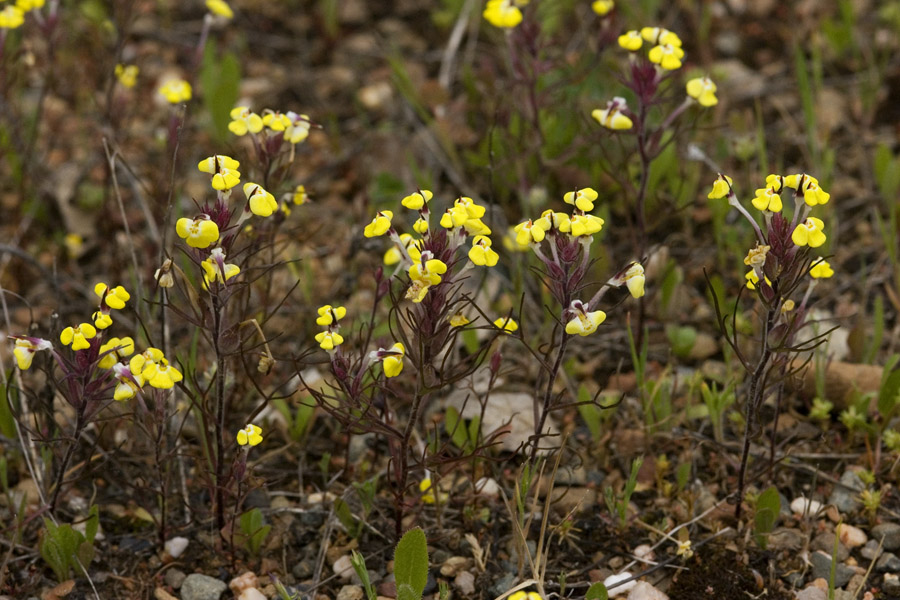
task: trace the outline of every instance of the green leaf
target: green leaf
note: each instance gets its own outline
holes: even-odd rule
[[[477,331],[473,329],[464,329],[461,334],[464,346],[469,355],[476,355],[481,345],[478,339]]]
[[[415,528],[406,532],[396,547],[394,555],[395,564],[394,569],[395,579],[398,585],[398,600],[403,600],[402,588],[407,585],[414,594],[408,597],[415,600],[420,599],[427,583],[428,569],[428,556],[426,536],[421,528]]]
[[[587,426],[591,435],[591,439],[595,441],[599,440],[602,434],[600,410],[596,405],[592,403],[592,397],[590,392],[584,384],[579,386],[577,394],[579,404],[577,406],[579,414]]]
[[[775,486],[771,486],[760,494],[757,500],[756,512],[754,518],[754,533],[757,544],[764,549],[767,547],[767,536],[773,529],[780,511],[781,505],[781,499]]]
[[[879,413],[886,423],[889,421],[900,400],[900,368],[890,372],[884,377],[880,387],[877,408]],[[891,360],[896,365],[896,358]],[[892,364],[887,369],[894,365]]]
[[[608,591],[605,585],[601,582],[596,582],[591,585],[586,594],[585,600],[608,600]]]
[[[5,385],[0,384],[0,432],[6,439],[16,439],[16,433],[14,417],[13,405],[17,396],[17,389],[14,387],[7,389]]]
[[[210,41],[205,48],[200,78],[203,86],[203,98],[204,104],[211,117],[214,134],[219,141],[224,141],[228,135],[228,125],[230,121],[230,113],[238,99],[240,76],[240,66],[237,57],[231,52],[226,52],[217,60],[216,45]]]
[[[468,434],[465,425],[462,421],[460,414],[456,408],[451,406],[446,409],[445,416],[445,430],[455,445],[461,449],[465,448],[468,438]]]
[[[84,536],[87,541],[92,544],[94,541],[99,528],[99,509],[97,505],[92,505],[89,511],[89,517],[86,522],[85,527],[85,532]]]
[[[84,540],[78,547],[76,551],[76,555],[82,567],[87,570],[88,566],[92,561],[95,555],[95,550],[92,543]],[[73,566],[79,564],[73,560]]]
[[[334,505],[335,509],[335,513],[339,520],[353,538],[357,538],[361,530],[361,525],[353,515],[348,503],[342,498],[337,498]]]
[[[407,584],[400,584],[397,588],[397,600],[421,600],[422,596],[421,592],[417,593],[415,589],[411,586]]]

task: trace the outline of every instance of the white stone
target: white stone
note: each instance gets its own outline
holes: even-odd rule
[[[809,514],[810,516],[814,516],[822,510],[822,503],[815,500],[811,500],[802,496],[795,499],[791,502],[790,508],[793,513],[800,515]]]
[[[612,586],[621,581],[629,579],[634,575],[626,571],[606,578],[603,583],[605,587],[609,590],[609,597],[617,597],[625,594],[635,587],[637,581],[630,581],[614,588]]]
[[[343,555],[336,560],[333,565],[333,572],[341,579],[345,581],[350,580],[354,573],[351,557],[350,555]]]
[[[655,558],[655,554],[652,548],[649,544],[642,544],[634,548],[633,552],[634,556],[641,560],[646,561],[653,561]]]
[[[499,484],[493,478],[481,477],[475,484],[476,493],[489,497],[499,497],[500,491]]]
[[[177,558],[183,554],[189,544],[189,540],[186,538],[178,536],[167,540],[164,545],[165,551],[173,558]]]
[[[627,600],[668,600],[668,596],[664,593],[656,588],[651,584],[640,580],[631,591]]]
[[[254,587],[250,587],[243,590],[237,600],[268,600],[264,594],[261,591]]]
[[[844,546],[850,549],[864,545],[868,540],[866,535],[861,529],[851,525],[842,523],[838,525],[837,529],[840,541]]]
[[[470,571],[462,571],[454,578],[454,585],[464,597],[472,597],[475,593],[475,577]]]

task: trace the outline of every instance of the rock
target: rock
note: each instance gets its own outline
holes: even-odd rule
[[[796,529],[782,527],[774,530],[768,537],[768,547],[772,550],[799,550],[805,545],[806,537],[803,533]]]
[[[630,579],[634,576],[626,571],[621,573],[609,576],[602,582],[609,592],[609,597],[613,598],[619,596],[624,595],[632,590],[636,585],[638,581],[629,581],[620,585],[616,585],[620,582]]]
[[[447,577],[454,577],[469,566],[470,559],[460,556],[453,556],[444,561],[440,568],[441,575]]]
[[[813,517],[822,509],[822,504],[815,500],[810,500],[802,496],[793,500],[790,505],[791,511],[796,515],[804,515],[808,514]]]
[[[313,574],[315,565],[312,560],[305,558],[295,564],[291,572],[296,579],[301,581],[310,578]]]
[[[176,597],[171,595],[164,589],[160,587],[156,587],[154,591],[154,596],[155,600],[178,600]]]
[[[668,600],[668,596],[648,582],[640,581],[639,580],[628,595],[628,600]]]
[[[365,596],[364,590],[361,586],[353,585],[345,585],[340,590],[337,596],[336,600],[362,600]]]
[[[485,497],[496,498],[500,496],[500,486],[495,479],[483,477],[476,482],[475,487],[476,493]]]
[[[473,597],[475,593],[475,577],[470,571],[462,571],[454,578],[454,585],[459,591],[462,597]]]
[[[811,561],[813,566],[812,571],[814,578],[822,578],[829,581],[831,571],[832,559],[830,555],[820,551],[811,554]],[[838,562],[835,569],[835,578],[834,583],[836,587],[840,588],[847,584],[856,572],[853,568],[842,563]]]
[[[173,589],[178,590],[182,585],[186,577],[185,573],[175,568],[166,570],[164,577],[165,583]]]
[[[182,585],[181,590],[181,600],[219,600],[222,594],[228,587],[224,582],[206,575],[193,573],[187,576]]]
[[[173,558],[177,558],[183,554],[189,543],[189,539],[182,537],[175,537],[166,541],[164,545],[165,551]]]
[[[491,586],[489,595],[492,597],[496,597],[504,594],[515,586],[517,579],[516,575],[512,573],[507,573],[501,577]]]
[[[689,351],[688,356],[689,359],[700,361],[711,357],[715,355],[719,352],[719,346],[715,337],[705,332],[699,332],[696,337],[692,346]]]
[[[820,588],[812,585],[796,593],[795,600],[827,600],[827,592]]]
[[[649,544],[642,544],[634,548],[633,553],[634,556],[641,560],[651,562],[655,560],[655,554],[652,548]]]
[[[875,568],[880,572],[886,572],[896,574],[900,573],[900,559],[894,554],[890,552],[886,552],[877,560]]]
[[[349,581],[353,575],[354,572],[350,555],[342,555],[333,563],[333,572],[344,581]]]
[[[842,544],[849,549],[852,549],[864,545],[868,540],[866,534],[860,529],[854,526],[842,523],[836,527],[839,537],[841,545]]]
[[[894,595],[892,596],[900,595],[900,578],[894,574],[886,573],[884,577],[882,588],[885,594]]]
[[[849,513],[855,511],[859,505],[858,494],[866,487],[855,471],[846,470],[842,475],[840,479],[840,484],[835,486],[828,500],[828,502],[836,507],[843,513]]]
[[[823,532],[815,537],[811,544],[811,549],[815,551],[821,551],[830,557],[834,549],[835,534],[828,532]],[[838,562],[844,562],[849,556],[849,550],[843,544],[838,543],[836,555]]]
[[[238,595],[246,589],[258,587],[258,579],[256,574],[250,571],[247,571],[241,575],[232,579],[229,583],[229,587],[234,594]]]
[[[867,559],[871,560],[875,560],[883,551],[882,549],[879,549],[879,543],[875,540],[869,540],[860,551],[862,556]]]
[[[876,525],[871,531],[872,539],[876,541],[884,540],[882,545],[885,550],[895,550],[900,549],[900,524],[889,522]]]
[[[255,587],[250,587],[244,589],[237,598],[237,600],[268,600],[266,596],[259,590]]]

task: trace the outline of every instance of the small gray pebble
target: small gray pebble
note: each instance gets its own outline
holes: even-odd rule
[[[900,572],[900,559],[894,554],[890,552],[886,552],[876,561],[876,570],[880,572],[896,573]]]
[[[166,571],[164,577],[165,583],[173,589],[178,590],[182,585],[186,577],[185,573],[175,568],[171,568]]]
[[[228,587],[224,582],[209,576],[195,573],[187,576],[182,585],[181,590],[181,600],[219,600],[222,594]]]

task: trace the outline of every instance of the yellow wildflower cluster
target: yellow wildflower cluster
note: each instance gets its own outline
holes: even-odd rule
[[[7,29],[15,29],[23,25],[25,14],[29,12],[38,10],[45,5],[45,0],[16,0],[15,2],[7,4],[0,12],[0,30]]]
[[[682,41],[676,34],[664,28],[658,27],[644,27],[640,31],[636,30],[628,31],[618,37],[618,44],[624,49],[635,52],[641,49],[646,42],[649,46],[648,59],[653,63],[659,65],[662,69],[671,71],[681,68],[683,59],[685,54],[682,48]]]
[[[308,115],[289,111],[284,113],[266,108],[261,115],[253,112],[247,106],[238,106],[231,111],[230,116],[232,120],[228,126],[229,130],[237,136],[243,136],[249,134],[258,134],[264,131],[267,136],[279,134],[283,135],[283,139],[293,145],[303,142],[308,137],[311,125]]]
[[[135,65],[116,64],[114,73],[117,79],[122,86],[129,89],[135,87],[137,81],[137,77],[139,73],[139,67]]]
[[[112,287],[102,282],[95,284],[94,291],[99,298],[99,309],[92,316],[94,322],[94,326],[99,329],[105,329],[112,324],[111,310],[120,310],[124,308],[126,303],[130,298],[130,294],[121,286]],[[62,341],[68,346],[68,342]]]
[[[172,79],[163,83],[159,89],[159,93],[171,104],[178,104],[189,101],[192,97],[192,86],[188,81],[181,79]]]
[[[589,237],[601,230],[604,224],[604,219],[586,213],[594,208],[593,202],[598,198],[597,192],[591,188],[584,188],[573,192],[569,192],[564,195],[564,201],[574,207],[571,216],[561,212],[555,212],[551,209],[545,210],[539,219],[530,219],[521,223],[514,228],[517,245],[531,245],[534,249],[543,241],[548,234],[561,235],[573,238]]]
[[[422,302],[430,288],[441,283],[448,268],[447,260],[455,254],[455,250],[465,242],[468,236],[472,236],[471,246],[467,253],[468,262],[464,268],[475,266],[493,267],[499,263],[499,255],[492,247],[491,230],[482,220],[487,209],[468,197],[459,197],[440,215],[439,226],[444,230],[439,233],[432,231],[429,204],[434,194],[429,190],[417,190],[401,199],[401,205],[410,210],[417,211],[418,215],[412,227],[418,238],[409,233],[398,234],[392,224],[394,213],[389,210],[378,211],[372,221],[364,227],[364,236],[370,238],[388,234],[395,245],[384,254],[384,264],[389,265],[402,265],[407,271],[411,284],[405,296],[416,304]],[[441,238],[440,257],[435,255],[433,239]]]

